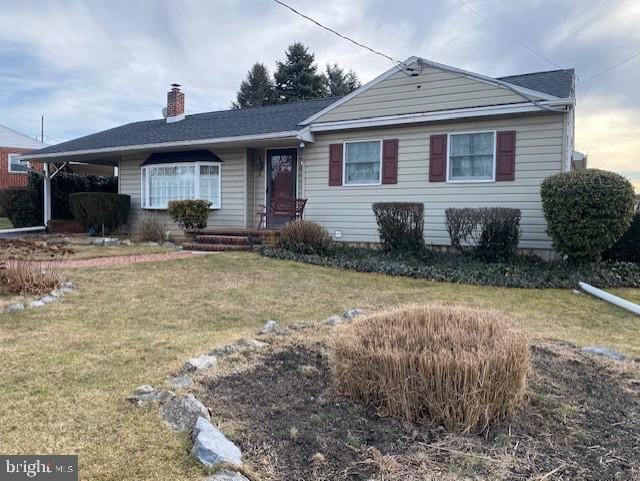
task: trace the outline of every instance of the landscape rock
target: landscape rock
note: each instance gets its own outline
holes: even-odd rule
[[[356,307],[357,308],[352,308],[347,310],[342,313],[342,318],[348,321],[350,321],[354,318],[358,316],[366,314],[365,313],[365,311],[361,309]]]
[[[21,303],[15,303],[10,305],[4,310],[7,312],[14,312],[18,311],[23,310],[25,309],[25,305]]]
[[[63,296],[63,292],[61,290],[55,289],[49,293],[49,295],[56,298],[60,298]]]
[[[242,465],[241,453],[240,449],[221,432],[212,425],[208,417],[201,417],[197,419],[192,435],[194,444],[191,452],[193,457],[206,466],[214,466],[221,463],[227,463],[235,465]]]
[[[287,329],[282,327],[274,320],[268,320],[260,330],[258,331],[258,335],[266,335],[270,334],[283,335],[287,334]]]
[[[167,382],[172,388],[177,389],[183,389],[189,387],[193,385],[193,381],[191,377],[187,374],[183,374],[170,378]]]
[[[59,298],[49,295],[45,295],[39,299],[42,303],[46,304],[57,301],[58,299]]]
[[[41,300],[35,300],[30,303],[29,306],[33,308],[42,307],[46,304]]]
[[[249,479],[237,472],[232,471],[223,469],[210,476],[203,478],[203,481],[249,481]]]
[[[584,353],[592,354],[605,357],[617,361],[621,361],[626,359],[625,355],[621,353],[604,346],[588,346],[583,348],[580,350]]]
[[[140,386],[133,391],[132,395],[127,398],[127,400],[138,406],[146,406],[150,403],[154,402],[161,403],[175,395],[171,392],[166,390],[153,388],[152,386],[144,384]]]
[[[73,292],[74,289],[71,287],[62,286],[59,291],[65,294]]]
[[[236,352],[247,350],[256,350],[261,349],[268,346],[270,344],[254,339],[247,340],[247,339],[242,338],[237,341],[233,343],[213,349],[210,353],[210,355],[222,357],[232,354]]]
[[[336,315],[332,315],[324,321],[324,324],[331,326],[335,326],[344,322],[345,320],[340,316]]]
[[[175,396],[171,397],[161,405],[161,414],[166,423],[175,431],[183,432],[192,429],[199,417],[207,421],[211,418],[207,409],[193,394],[184,396]]]
[[[67,281],[62,284],[62,288],[73,289],[75,288],[75,285],[71,282]]]
[[[204,355],[190,359],[183,365],[183,370],[186,372],[193,372],[205,369],[211,368],[217,364],[217,360],[216,356],[210,355]]]

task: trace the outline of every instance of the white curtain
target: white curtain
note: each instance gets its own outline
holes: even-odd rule
[[[449,177],[453,180],[464,180],[469,179],[478,180],[493,179],[493,161],[494,135],[491,131],[486,133],[460,134],[450,136],[450,168]]]
[[[220,188],[219,179],[219,166],[215,165],[202,165],[200,168],[199,189],[200,187],[199,198],[210,201],[212,203],[212,207],[217,208],[219,207],[219,186]]]
[[[345,150],[345,158],[346,184],[361,184],[378,183],[380,179],[380,142],[376,141],[366,142],[347,143]]]

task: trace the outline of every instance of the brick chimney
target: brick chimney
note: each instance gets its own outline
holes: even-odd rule
[[[180,91],[180,84],[173,83],[175,84],[171,84],[171,90],[167,94],[167,98],[166,119],[167,123],[183,120],[185,116],[184,111],[184,93]]]

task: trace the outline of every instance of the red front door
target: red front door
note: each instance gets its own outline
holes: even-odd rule
[[[279,198],[294,199],[296,196],[296,183],[297,149],[275,149],[267,151],[267,204],[270,208],[274,199]],[[268,227],[272,228],[281,226],[290,219],[282,217],[274,216],[270,221]]]

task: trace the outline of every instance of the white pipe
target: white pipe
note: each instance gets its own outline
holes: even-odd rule
[[[43,171],[44,169],[43,190],[44,203],[43,210],[43,218],[44,224],[46,227],[51,219],[51,178],[49,172],[49,164],[44,162]]]
[[[592,286],[583,282],[579,282],[579,285],[583,290],[592,295],[636,314],[640,316],[640,305],[631,302]]]

